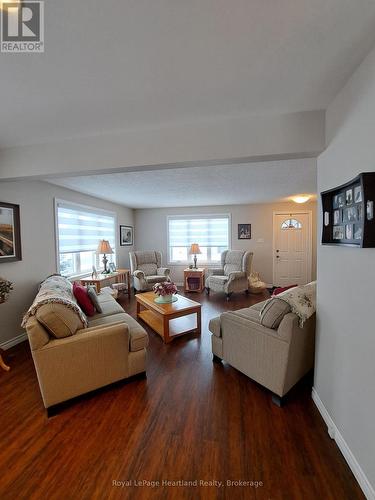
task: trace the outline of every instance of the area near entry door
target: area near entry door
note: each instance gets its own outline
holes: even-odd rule
[[[283,287],[294,284],[302,285],[311,281],[312,249],[312,221],[311,212],[308,211],[304,212],[295,212],[291,213],[275,212],[273,220],[273,277],[274,285]]]

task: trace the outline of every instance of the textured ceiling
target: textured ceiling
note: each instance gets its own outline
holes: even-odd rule
[[[192,122],[199,119],[252,114],[291,112],[325,108],[375,42],[375,2],[371,0],[171,0],[88,0],[72,1],[48,0],[45,4],[45,54],[0,54],[0,92],[2,97],[0,119],[0,147],[44,142],[123,129],[143,128],[152,124]]]
[[[316,159],[300,159],[244,164],[157,170],[76,177],[71,177],[49,180],[48,182],[134,208],[168,207],[181,206],[201,206],[258,203],[284,201],[292,195],[303,193],[316,194]]]

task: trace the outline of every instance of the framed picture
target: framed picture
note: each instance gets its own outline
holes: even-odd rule
[[[355,186],[354,189],[354,202],[357,203],[362,202],[362,193],[361,186]]]
[[[340,208],[341,208],[345,206],[345,198],[344,193],[341,193],[337,195],[337,207]]]
[[[367,220],[372,220],[374,216],[373,209],[373,201],[367,201],[366,208],[366,212]]]
[[[111,262],[108,265],[110,272],[116,272],[116,268],[115,263]]]
[[[350,223],[350,225],[346,225],[345,236],[347,240],[349,240],[353,239],[353,227]]]
[[[357,221],[358,219],[358,211],[356,206],[352,206],[354,207],[349,207],[343,210],[343,221],[346,222],[350,222]]]
[[[238,224],[238,239],[251,239],[251,224]]]
[[[335,210],[334,213],[334,222],[332,222],[336,225],[340,223],[341,222],[340,217],[340,210]]]
[[[120,246],[129,246],[133,245],[133,227],[131,226],[120,225]]]
[[[353,202],[353,189],[350,189],[346,190],[345,199],[346,197],[346,205],[351,205]]]
[[[345,235],[344,226],[340,225],[342,226],[333,226],[333,239],[336,240],[340,240],[344,239]]]
[[[363,228],[362,230],[362,225],[354,225],[354,239],[357,240],[361,240],[362,238],[362,234]]]
[[[20,216],[19,205],[0,202],[0,262],[8,262],[22,260],[20,229]]]

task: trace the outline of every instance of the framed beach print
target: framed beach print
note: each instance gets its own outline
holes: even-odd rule
[[[0,202],[0,263],[22,260],[20,229],[20,216],[19,205]]]
[[[129,246],[133,245],[133,228],[132,226],[120,225],[120,246]]]
[[[238,239],[251,239],[251,224],[238,224]]]

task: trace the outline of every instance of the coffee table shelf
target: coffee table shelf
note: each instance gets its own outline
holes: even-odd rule
[[[136,295],[137,305],[137,316],[161,336],[164,342],[169,343],[175,338],[186,334],[195,332],[201,334],[201,305],[198,303],[178,294],[178,301],[166,304],[155,303],[155,294],[152,292],[141,293]]]

